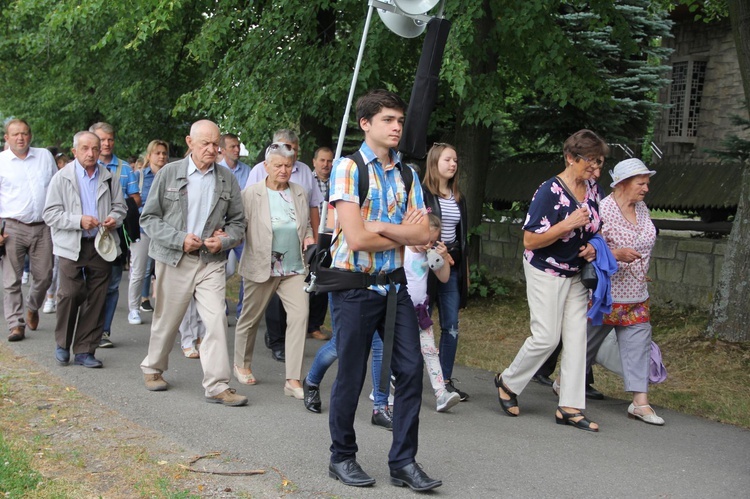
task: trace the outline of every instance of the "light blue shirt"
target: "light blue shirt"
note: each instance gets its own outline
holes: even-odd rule
[[[251,167],[248,165],[240,161],[238,161],[234,169],[230,168],[226,162],[226,159],[222,159],[218,164],[227,168],[232,172],[239,184],[240,190],[244,190],[246,186],[248,178],[250,173]]]
[[[121,160],[113,153],[111,161],[107,164],[100,160],[96,160],[98,164],[105,167],[114,175],[120,162],[122,165],[120,175],[120,180],[124,199],[127,198],[134,194],[139,194],[138,182],[139,184],[138,177],[127,162]]]
[[[187,221],[187,232],[194,234],[202,238],[202,234],[207,220],[212,203],[215,189],[214,165],[212,164],[205,173],[198,170],[190,154],[188,159],[189,163],[187,174],[187,202],[188,206]]]
[[[79,184],[79,191],[81,199],[82,211],[82,215],[92,216],[98,219],[97,200],[97,194],[99,179],[99,168],[97,167],[91,178],[76,158],[75,163],[76,176]],[[83,237],[95,237],[98,231],[96,228],[83,231]]]

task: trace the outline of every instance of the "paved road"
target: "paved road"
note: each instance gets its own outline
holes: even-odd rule
[[[472,399],[441,415],[434,411],[434,400],[426,378],[421,416],[419,461],[431,475],[445,482],[433,495],[447,497],[701,497],[750,497],[750,431],[660,409],[668,424],[661,428],[626,419],[627,401],[610,399],[590,403],[586,413],[603,427],[598,435],[554,424],[555,398],[550,389],[531,383],[520,398],[522,417],[510,418],[500,412],[490,372],[458,367],[455,376]],[[327,401],[334,374],[332,369],[323,384],[324,413],[318,416],[305,410],[302,402],[283,395],[284,366],[272,360],[259,336],[253,370],[260,383],[252,387],[231,383],[251,400],[247,408],[230,408],[204,402],[199,361],[185,359],[176,343],[165,377],[172,386],[168,392],[148,392],[143,386],[140,364],[148,343],[150,314],[144,313],[145,325],[129,326],[126,319],[127,278],[123,280],[112,336],[117,348],[98,350],[97,355],[104,363],[104,369],[93,370],[75,366],[60,367],[54,362],[53,315],[42,315],[39,329],[22,342],[9,344],[17,352],[37,362],[61,379],[133,421],[158,432],[186,448],[202,453],[220,451],[241,463],[240,469],[275,468],[293,482],[298,496],[373,497],[386,494],[392,497],[412,497],[412,492],[389,485],[387,460],[391,434],[369,423],[371,403],[363,393],[357,419],[360,464],[377,480],[376,486],[366,489],[349,488],[327,477],[328,448]],[[278,475],[271,473],[246,479],[258,497],[278,496]],[[303,371],[309,367],[320,341],[308,340]]]

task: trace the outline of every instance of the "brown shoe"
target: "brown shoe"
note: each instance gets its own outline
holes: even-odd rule
[[[162,374],[144,374],[144,378],[146,389],[152,391],[164,391],[168,389],[168,383],[163,379]]]
[[[242,406],[247,405],[248,401],[247,397],[236,394],[236,389],[229,388],[215,396],[211,397],[205,397],[207,402],[211,403],[215,403],[222,404],[228,406]]]
[[[330,340],[331,336],[331,335],[325,333],[320,330],[316,330],[309,333],[308,334],[308,338],[310,338],[318,340]]]
[[[39,321],[39,315],[38,311],[27,310],[26,323],[30,330],[34,331],[37,329]]]
[[[8,342],[22,341],[25,337],[25,328],[22,326],[18,326],[11,329],[8,338]]]

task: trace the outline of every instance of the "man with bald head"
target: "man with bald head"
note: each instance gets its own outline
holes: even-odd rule
[[[227,251],[239,244],[244,235],[246,226],[239,185],[232,172],[215,164],[221,135],[218,126],[211,121],[201,120],[193,124],[186,140],[190,153],[184,159],[165,165],[156,175],[140,219],[141,227],[150,239],[149,254],[155,261],[157,278],[155,285],[156,304],[153,315],[148,353],[141,365],[146,388],[152,391],[165,391],[169,386],[162,376],[168,365],[168,355],[173,347],[178,329],[190,302],[193,297],[206,329],[200,351],[200,359],[204,373],[203,384],[206,401],[231,406],[247,405],[247,398],[237,394],[228,385],[231,373],[227,342],[227,321],[225,313],[225,266]]]
[[[50,182],[43,214],[44,221],[50,226],[54,254],[59,256],[59,279],[56,328],[55,335],[57,346],[55,357],[59,364],[68,365],[71,347],[75,355],[74,364],[90,368],[99,368],[103,365],[94,355],[102,336],[104,321],[104,305],[112,264],[100,256],[95,247],[95,239],[99,231],[109,231],[120,253],[119,239],[116,230],[125,218],[126,208],[119,181],[104,166],[97,163],[100,151],[100,138],[93,133],[84,130],[75,135],[73,141],[73,154],[76,159],[59,171]]]

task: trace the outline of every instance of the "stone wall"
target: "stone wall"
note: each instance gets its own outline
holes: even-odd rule
[[[652,301],[657,304],[669,304],[679,306],[691,306],[707,311],[713,301],[713,294],[719,278],[726,244],[726,239],[710,239],[689,237],[689,234],[669,231],[661,231],[653,251],[649,277],[653,280],[648,284]],[[513,281],[524,281],[522,262],[522,230],[520,224],[502,223],[485,223],[481,239],[481,250],[480,263],[487,266],[492,274]]]

